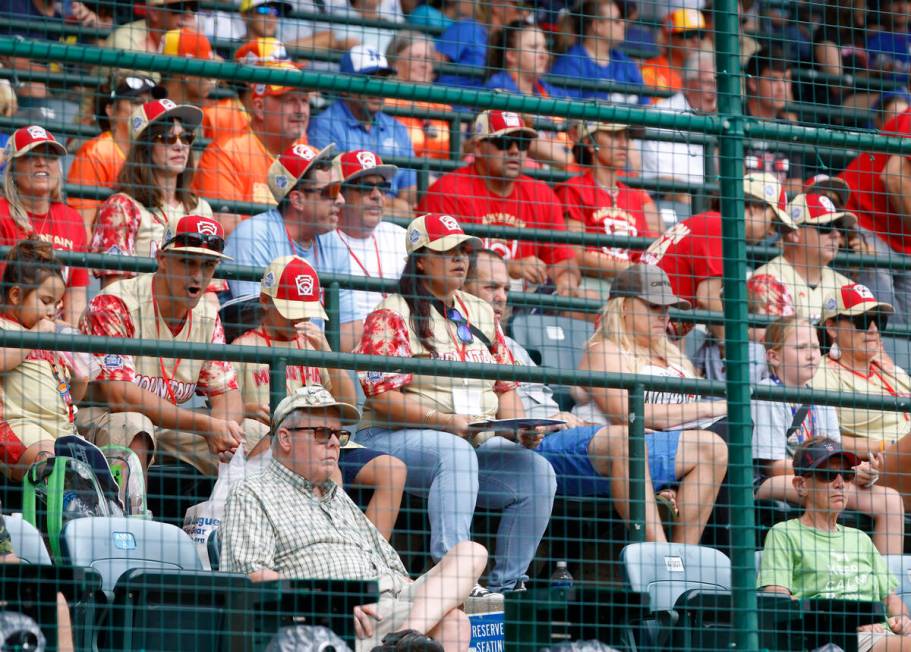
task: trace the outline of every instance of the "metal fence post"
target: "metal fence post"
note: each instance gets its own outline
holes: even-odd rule
[[[326,312],[329,319],[325,330],[327,339],[329,343],[331,350],[337,352],[341,350],[340,337],[340,285],[338,281],[334,281],[329,283],[326,293],[325,303]]]
[[[272,360],[269,365],[270,395],[270,413],[274,414],[279,402],[287,395],[287,378],[286,373],[287,359],[283,357],[279,357]]]
[[[642,384],[636,384],[628,393],[628,435],[630,520],[629,529],[631,542],[644,542],[646,531],[646,491],[645,474],[646,464],[644,410],[645,400],[644,401],[645,389]]]
[[[743,167],[744,118],[742,114],[738,6],[737,0],[720,0],[716,6],[715,34],[719,113],[722,119],[722,132],[719,138],[723,257],[723,290],[725,325],[725,347],[729,428],[728,482],[731,501],[732,587],[733,612],[739,615],[733,620],[735,648],[747,651],[758,650],[758,622],[754,560],[755,541],[753,504],[749,361],[747,334],[746,253],[744,214]]]

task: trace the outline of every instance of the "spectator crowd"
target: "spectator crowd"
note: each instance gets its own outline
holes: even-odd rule
[[[0,111],[23,124],[6,135],[0,216],[0,244],[12,247],[2,267],[0,327],[8,331],[88,335],[160,342],[160,356],[2,348],[0,470],[18,483],[31,465],[54,455],[54,440],[76,432],[98,446],[128,448],[146,473],[152,464],[181,464],[189,475],[211,477],[235,454],[268,460],[263,471],[234,487],[222,525],[223,567],[262,580],[290,577],[378,578],[382,600],[355,610],[359,649],[466,649],[468,633],[462,602],[524,591],[557,497],[601,498],[630,521],[629,393],[584,382],[603,373],[648,375],[668,382],[645,393],[645,540],[727,546],[728,403],[674,387],[674,381],[726,378],[724,325],[693,326],[685,310],[724,311],[721,201],[703,190],[719,161],[714,143],[671,127],[644,131],[618,122],[574,121],[345,92],[330,97],[282,83],[218,83],[193,75],[97,68],[106,84],[98,91],[75,84],[56,94],[51,80],[0,86]],[[672,116],[717,114],[712,10],[670,3],[652,31],[633,19],[648,3],[590,0],[549,12],[520,3],[243,1],[237,15],[200,9],[194,0],[151,0],[133,23],[100,0],[48,5],[38,0],[18,0],[3,15],[112,28],[100,47],[237,63],[293,73],[307,66],[344,75],[523,95],[598,101]],[[907,343],[886,328],[911,324],[911,273],[904,268],[843,265],[838,251],[892,256],[911,252],[911,159],[900,154],[861,152],[835,169],[785,142],[749,139],[744,147],[742,236],[748,244],[778,246],[779,254],[753,266],[745,282],[750,314],[750,376],[753,384],[901,398],[911,394]],[[754,497],[801,505],[803,516],[771,529],[759,587],[803,598],[825,585],[805,573],[844,574],[835,562],[794,569],[790,549],[818,545],[845,507],[872,518],[871,535],[840,532],[853,552],[880,574],[880,555],[903,554],[905,510],[911,508],[911,416],[903,411],[753,400]],[[743,115],[788,126],[805,119],[797,110],[813,102],[835,127],[860,111],[882,135],[911,137],[908,3],[884,0],[875,8],[790,14],[778,4],[741,5],[744,59]],[[266,364],[189,358],[174,352],[185,343],[296,349],[398,358],[534,367],[539,353],[510,326],[536,316],[551,318],[545,335],[573,351],[579,387],[455,376],[450,366],[419,372],[288,365],[278,408],[269,409],[275,375]],[[433,568],[413,581],[391,542],[405,494],[425,503]],[[861,649],[888,649],[911,628],[889,581],[880,578],[865,594],[887,602],[890,624],[861,635]],[[55,251],[155,258],[154,273],[67,266]],[[868,94],[799,71],[873,75],[896,88]],[[587,313],[508,302],[517,293],[588,301],[600,309]],[[509,235],[525,230],[618,236],[607,247]],[[472,523],[477,508],[500,514],[490,553],[473,540]],[[53,136],[49,124],[95,122],[101,133],[81,143]],[[325,275],[387,281],[383,291],[325,285]],[[217,273],[223,262],[263,269],[259,282]],[[42,62],[10,57],[1,63],[14,71],[48,71]],[[422,160],[459,160],[440,174],[421,172]],[[774,47],[768,33],[790,33],[789,48]],[[507,229],[480,239],[467,225]],[[349,487],[367,487],[370,499],[353,501]],[[622,238],[649,238],[644,250]],[[291,57],[320,51],[340,57]]]

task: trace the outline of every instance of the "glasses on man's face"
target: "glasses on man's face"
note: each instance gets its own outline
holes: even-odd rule
[[[168,146],[172,146],[179,142],[183,145],[188,146],[192,145],[195,139],[195,133],[185,131],[178,134],[170,133],[158,133],[153,136],[153,141]]]
[[[671,34],[675,38],[683,40],[700,39],[704,39],[706,35],[704,31],[700,30],[687,30]]]
[[[889,316],[885,313],[873,311],[864,313],[851,317],[843,317],[843,319],[850,321],[856,330],[864,332],[868,330],[871,324],[876,324],[878,332],[883,332],[887,326]]]
[[[474,342],[474,337],[466,319],[460,312],[459,310],[453,307],[448,309],[446,313],[447,318],[456,325],[456,333],[459,340],[464,344],[470,344]]]
[[[353,190],[367,194],[371,193],[375,190],[379,190],[381,193],[386,194],[390,192],[392,188],[392,183],[385,181],[379,182],[364,182],[345,184],[343,188]]]
[[[298,190],[303,193],[310,195],[319,193],[320,199],[333,201],[337,199],[341,192],[342,183],[337,182],[318,187],[299,187]]]
[[[827,484],[834,482],[839,475],[843,478],[844,482],[850,482],[854,479],[855,471],[852,469],[830,468],[824,468],[822,469],[815,469],[813,472],[813,476],[819,481]]]
[[[332,436],[336,436],[339,442],[340,447],[344,447],[350,440],[351,435],[350,431],[342,429],[335,429],[327,427],[292,427],[286,429],[290,431],[309,431],[313,436],[315,441],[322,445],[328,444]]]
[[[530,141],[527,137],[519,136],[499,136],[488,140],[498,151],[508,151],[515,145],[521,153],[528,150],[530,146]]]
[[[218,253],[223,253],[225,246],[225,241],[221,236],[198,233],[181,233],[174,236],[162,246],[165,247],[175,244],[179,247],[198,247],[205,248]]]
[[[280,12],[277,6],[271,5],[262,5],[255,8],[254,11],[255,14],[263,16],[267,16],[278,17]]]
[[[838,224],[831,222],[830,223],[818,224],[814,224],[808,225],[813,227],[821,236],[827,236],[839,231]]]

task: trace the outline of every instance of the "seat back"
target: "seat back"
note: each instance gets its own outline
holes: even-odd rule
[[[23,519],[22,514],[16,514],[9,516],[4,516],[4,521],[10,536],[14,553],[18,556],[22,563],[40,565],[52,565],[52,560],[41,535],[37,528]]]
[[[890,570],[899,582],[899,586],[896,590],[897,595],[901,598],[908,609],[911,609],[911,555],[885,555],[884,557]]]
[[[121,575],[130,569],[169,570],[202,570],[195,543],[178,527],[161,522],[121,517],[97,517],[72,520],[65,526],[61,539],[61,548],[65,560],[72,565],[94,568],[102,577],[102,589],[111,592]]]
[[[651,611],[671,611],[678,597],[686,591],[696,589],[711,591],[730,591],[731,565],[727,556],[715,549],[696,545],[665,543],[638,543],[625,546],[621,555],[629,588],[635,591],[648,594]]]
[[[576,369],[584,351],[584,345],[594,332],[594,327],[591,322],[553,315],[521,314],[513,318],[510,327],[514,339],[526,349],[537,351],[541,354],[541,365],[566,371]]]

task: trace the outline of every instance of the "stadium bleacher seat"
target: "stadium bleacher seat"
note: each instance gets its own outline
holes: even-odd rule
[[[4,521],[11,538],[13,549],[15,553],[24,564],[52,565],[52,560],[40,532],[34,526],[23,519],[21,514],[16,514],[9,516],[5,516]]]

